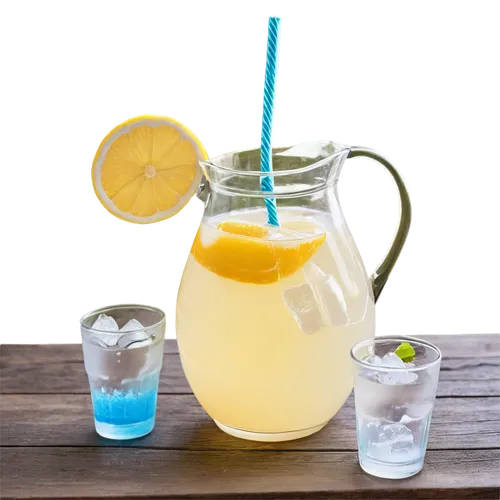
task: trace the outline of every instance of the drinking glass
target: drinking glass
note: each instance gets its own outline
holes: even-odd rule
[[[419,472],[423,468],[431,419],[438,383],[441,355],[438,348],[426,341],[408,337],[377,337],[359,342],[351,349],[351,356],[355,366],[355,381],[354,386],[359,463],[364,471],[375,476],[394,479],[409,477]],[[404,342],[410,344],[415,352],[414,359],[406,363],[393,352]]]
[[[153,307],[138,305],[118,305],[99,309],[86,314],[81,320],[81,329],[85,368],[88,375],[92,399],[96,432],[102,436],[111,439],[132,439],[148,434],[154,428],[159,377],[162,364],[165,329],[165,314],[159,309]],[[93,328],[94,323],[101,314],[112,316],[120,329],[134,318],[140,323],[136,328],[125,331],[112,331]]]

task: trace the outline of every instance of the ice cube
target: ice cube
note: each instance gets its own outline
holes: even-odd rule
[[[326,326],[320,310],[318,309],[315,297],[310,285],[306,283],[305,284],[290,288],[283,292],[283,298],[286,305],[291,312],[300,329],[306,334],[311,334]]]
[[[388,385],[407,385],[412,384],[418,379],[418,375],[416,373],[404,371],[396,371],[392,372],[382,372],[378,374],[379,381],[383,384]]]
[[[422,403],[413,403],[407,405],[407,414],[409,418],[413,420],[417,420],[425,418],[429,415],[433,408],[433,404],[428,402]]]
[[[378,438],[379,427],[379,423],[375,421],[368,421],[366,424],[365,429],[365,433],[367,441],[372,442],[376,442]]]
[[[403,423],[401,419],[407,414],[407,405],[391,405],[393,404],[387,406],[386,411],[386,415],[385,417],[389,422],[398,423],[398,422]]]
[[[376,366],[382,366],[382,360],[379,356],[375,355],[367,355],[361,360],[364,362],[371,365]],[[378,375],[379,377],[379,372],[376,370],[367,368],[362,370],[361,374],[366,378],[374,381],[379,382]]]
[[[390,385],[405,385],[414,383],[418,378],[418,373],[406,371],[392,371],[390,372],[378,372],[377,376],[379,381],[383,384]],[[411,363],[405,363],[393,352],[389,352],[382,357],[382,367],[401,368],[407,367]]]
[[[410,423],[415,420],[413,419],[407,415],[403,415],[400,420],[399,423],[404,424]]]
[[[382,365],[382,358],[381,358],[377,355],[372,355],[367,357],[362,360],[363,361],[369,364],[378,366]]]
[[[332,326],[343,326],[349,323],[349,318],[347,312],[347,307],[342,289],[333,277],[326,274],[316,265],[311,263],[306,263],[304,267],[304,274],[307,282],[310,286],[316,299],[317,305],[321,313],[325,323]]]
[[[345,302],[342,291],[334,278],[325,274],[320,268],[308,262],[304,267],[304,272],[306,283],[283,291],[283,298],[286,305],[293,315],[298,325],[304,333],[311,334],[326,326],[341,326],[348,323],[348,319]]]
[[[144,328],[142,324],[137,320],[135,319],[130,319],[121,329],[120,327],[120,332],[125,332],[132,331],[141,330]]]
[[[112,346],[116,345],[116,339],[112,339],[109,335],[103,334],[96,334],[98,333],[90,335],[90,342],[93,344],[98,346],[102,348],[112,347]]]
[[[109,316],[105,314],[100,314],[94,323],[93,322],[92,328],[99,331],[99,333],[95,332],[90,337],[91,342],[98,346],[104,348],[111,347],[115,347],[118,339],[115,333],[118,332],[118,325],[113,317]],[[108,334],[104,332],[111,332]]]
[[[404,368],[405,364],[402,359],[393,352],[388,352],[390,353],[385,354],[382,359],[382,365],[385,367],[400,368]]]
[[[397,452],[406,451],[414,447],[414,440],[412,431],[402,423],[395,423],[384,425],[380,427],[377,441],[373,443],[373,446],[389,450],[392,452]]]
[[[378,380],[383,384],[390,385],[399,385],[412,384],[417,380],[418,376],[416,373],[407,371],[393,371],[389,372],[378,372]],[[394,352],[389,352],[382,357],[382,367],[400,368],[404,368],[408,365],[402,361]]]
[[[123,348],[132,349],[143,347],[147,345],[151,345],[153,342],[152,340],[144,330],[144,326],[136,319],[130,319],[120,330],[120,332],[124,332],[124,335],[119,338],[117,345],[119,348]]]
[[[94,323],[92,327],[94,329],[102,331],[116,332],[119,330],[118,325],[113,317],[109,316],[105,314],[100,314]]]
[[[382,384],[389,385],[406,385],[413,384],[417,380],[418,376],[416,373],[406,372],[397,372],[387,373],[387,372],[379,375],[379,380]]]

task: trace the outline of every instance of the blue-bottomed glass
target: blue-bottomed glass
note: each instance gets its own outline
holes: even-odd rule
[[[165,317],[163,312],[155,308],[136,305],[122,305],[103,308],[88,314],[81,319],[82,340],[85,365],[90,385],[96,430],[101,436],[112,439],[132,439],[146,435],[154,429],[159,377],[162,364],[165,327]],[[114,332],[99,330],[92,327],[101,313],[114,318],[120,328],[133,318],[139,321],[144,328],[123,332]]]

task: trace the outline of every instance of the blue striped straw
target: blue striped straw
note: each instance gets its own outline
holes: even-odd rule
[[[261,172],[272,172],[272,157],[271,140],[274,104],[276,75],[278,40],[279,31],[281,19],[276,17],[270,17],[268,25],[268,35],[264,95],[262,130],[261,141]],[[265,201],[268,218],[268,224],[275,226],[279,226],[276,203],[275,198],[266,198]],[[273,192],[274,188],[274,181],[272,176],[263,176],[261,179],[261,190],[264,192]]]

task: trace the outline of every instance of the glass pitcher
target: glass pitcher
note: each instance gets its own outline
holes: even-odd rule
[[[359,340],[373,336],[375,331],[375,303],[402,248],[409,228],[411,211],[408,195],[401,177],[389,162],[371,150],[324,141],[273,149],[273,173],[260,173],[260,149],[225,154],[201,164],[206,179],[198,195],[205,203],[204,215],[185,267],[177,302],[177,335],[183,368],[197,399],[222,430],[236,437],[261,441],[280,441],[304,437],[321,429],[338,411],[352,390],[353,380],[349,349]],[[344,159],[365,155],[384,164],[396,181],[401,199],[401,217],[396,237],[386,258],[369,279],[338,202],[337,183]],[[280,227],[268,226],[264,201],[266,197],[275,199]],[[261,191],[262,176],[273,176],[274,190],[270,193]]]

